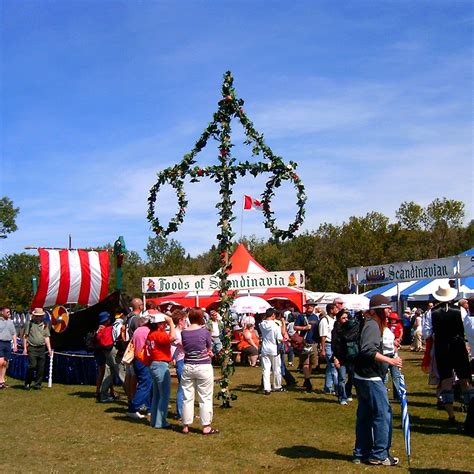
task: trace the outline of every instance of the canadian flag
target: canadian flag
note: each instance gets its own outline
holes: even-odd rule
[[[109,255],[107,251],[64,250],[50,250],[38,248],[40,259],[40,282],[32,304],[32,308],[70,303],[76,303],[90,305],[95,304],[107,296],[109,275]]]
[[[258,210],[263,211],[263,206],[262,202],[247,195],[244,195],[244,205],[243,209],[246,210]]]

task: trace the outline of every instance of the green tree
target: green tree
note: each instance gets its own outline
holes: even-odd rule
[[[7,197],[5,196],[0,199],[0,238],[6,238],[8,234],[17,231],[16,218],[19,212],[19,208],[15,208],[12,201]]]
[[[458,245],[460,235],[459,231],[465,217],[465,206],[463,202],[445,198],[441,199],[437,198],[427,206],[425,213],[425,227],[430,231],[433,244],[433,258],[437,258],[449,255],[452,248]]]
[[[186,265],[185,250],[179,242],[174,239],[169,239],[160,235],[148,238],[148,243],[145,252],[148,258],[148,271],[152,271],[156,274],[149,276],[164,275],[170,275],[186,273]]]
[[[425,211],[422,206],[412,201],[408,202],[403,202],[400,206],[396,213],[396,217],[401,228],[404,229],[413,231],[417,230],[421,230],[424,226],[425,216]]]
[[[29,309],[33,298],[32,277],[39,278],[39,258],[35,255],[29,255],[25,253],[7,255],[0,259],[0,304],[18,310],[22,310]]]

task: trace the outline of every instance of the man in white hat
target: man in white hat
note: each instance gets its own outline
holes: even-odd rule
[[[471,371],[465,343],[464,328],[460,308],[452,303],[458,293],[457,289],[453,288],[447,282],[440,284],[438,289],[432,295],[439,303],[426,315],[423,327],[423,336],[426,338],[434,336],[434,352],[441,385],[440,399],[446,410],[451,423],[455,423],[455,418],[453,406],[454,399],[453,384],[453,372],[455,372],[460,381],[464,401],[467,406],[474,395],[474,390],[471,386]]]
[[[28,356],[28,367],[25,380],[25,389],[30,390],[34,377],[35,381],[33,388],[39,390],[41,387],[44,375],[45,363],[46,359],[45,352],[46,348],[51,357],[52,351],[50,340],[50,331],[48,326],[44,321],[45,311],[41,308],[35,308],[31,314],[31,320],[26,324],[23,339],[23,354]]]

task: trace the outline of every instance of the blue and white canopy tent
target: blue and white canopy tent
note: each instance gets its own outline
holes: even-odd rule
[[[442,282],[448,281],[451,279],[425,279],[406,282],[398,282],[398,290],[396,282],[387,284],[364,293],[364,296],[369,298],[374,295],[381,294],[389,298],[393,301],[401,300],[408,301],[433,301],[432,293],[437,289]],[[469,276],[455,281],[458,286],[459,293],[459,297],[469,297],[474,295],[474,276]],[[474,256],[474,248],[467,250],[459,256],[470,255]]]
[[[385,296],[393,301],[396,301],[398,293],[413,285],[416,281],[415,279],[414,281],[402,282],[398,283],[398,290],[397,287],[397,283],[395,282],[384,285],[373,289],[362,294],[370,299],[373,296],[379,294]]]

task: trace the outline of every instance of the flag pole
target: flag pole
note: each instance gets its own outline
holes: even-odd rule
[[[243,214],[245,198],[245,195],[242,195],[243,197],[242,205],[241,210],[241,227],[240,238],[240,242],[242,242],[243,232]]]

